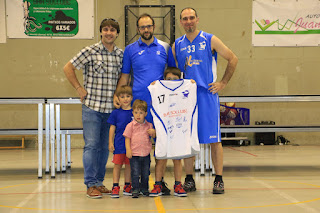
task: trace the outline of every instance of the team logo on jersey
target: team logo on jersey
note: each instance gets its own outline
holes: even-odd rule
[[[210,139],[217,138],[217,136],[215,135],[213,135],[208,138]]]
[[[203,61],[202,60],[192,59],[192,57],[190,54],[188,58],[187,56],[186,59],[184,68],[186,71],[187,66],[192,67],[194,65],[201,65],[199,64]]]
[[[146,50],[143,50],[141,51],[137,54],[142,55],[142,53]]]
[[[183,47],[185,48],[181,48],[180,51],[181,52],[187,49],[187,47]]]
[[[199,50],[205,50],[206,46],[206,44],[204,40],[203,42],[199,43],[200,47],[199,46]]]
[[[160,55],[160,51],[157,51],[157,55]]]
[[[186,90],[182,92],[183,96],[183,100],[184,99],[188,98],[189,92],[190,91]]]

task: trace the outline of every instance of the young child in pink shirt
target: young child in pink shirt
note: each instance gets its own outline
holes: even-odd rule
[[[125,138],[126,152],[126,156],[130,159],[131,175],[132,184],[133,190],[132,194],[133,198],[139,198],[140,191],[144,196],[149,196],[149,186],[150,164],[150,152],[152,148],[152,144],[149,136],[155,138],[155,130],[152,124],[146,121],[145,118],[147,114],[147,103],[144,101],[138,99],[134,101],[132,107],[134,120],[127,125],[123,135]]]

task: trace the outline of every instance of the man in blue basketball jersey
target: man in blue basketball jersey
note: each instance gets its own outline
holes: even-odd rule
[[[198,128],[199,142],[203,144],[211,144],[211,156],[216,173],[216,177],[214,181],[213,194],[224,194],[224,184],[222,179],[223,165],[223,150],[221,142],[220,121],[220,106],[218,92],[225,88],[234,73],[238,60],[235,54],[219,39],[215,36],[198,29],[199,18],[195,9],[189,7],[183,9],[180,14],[180,23],[185,30],[186,34],[176,40],[173,46],[173,53],[178,63],[178,67],[184,74],[184,78],[189,79],[193,79],[197,82],[198,108]],[[195,183],[192,176],[193,172],[193,166],[194,158],[185,159],[185,165],[186,177],[184,185],[184,189],[188,192],[196,190]],[[217,81],[217,56],[218,54],[228,61],[226,69],[221,81]]]

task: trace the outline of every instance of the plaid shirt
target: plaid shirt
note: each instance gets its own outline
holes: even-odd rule
[[[88,93],[83,102],[89,108],[102,113],[111,113],[113,109],[113,95],[116,88],[119,76],[121,72],[123,56],[123,50],[122,50],[115,46],[113,51],[110,53],[104,46],[101,41],[93,45],[87,47],[83,49],[72,59],[70,61],[78,70],[83,69],[84,87]]]

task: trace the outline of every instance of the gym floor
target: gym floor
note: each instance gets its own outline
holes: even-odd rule
[[[197,191],[188,194],[186,198],[172,196],[163,196],[155,198],[147,197],[142,197],[135,199],[121,194],[119,199],[112,199],[108,195],[100,199],[90,199],[85,196],[86,190],[83,182],[82,149],[72,149],[72,168],[65,173],[57,173],[55,180],[45,173],[42,179],[37,179],[37,150],[30,149],[12,150],[0,150],[0,213],[66,212],[181,212],[194,213],[216,212],[227,213],[231,212],[248,213],[286,212],[295,213],[320,212],[320,146],[305,146],[279,145],[277,146],[258,146],[224,147],[224,169],[225,195],[215,195],[211,193],[214,178],[209,171],[203,177],[196,171],[195,176]],[[172,191],[174,182],[172,161],[168,161],[167,170],[165,176],[165,180]],[[108,162],[105,183],[107,188],[112,188],[112,168],[111,155]],[[150,185],[154,182],[154,159],[152,159]],[[120,181],[122,190],[123,182],[123,172]]]

